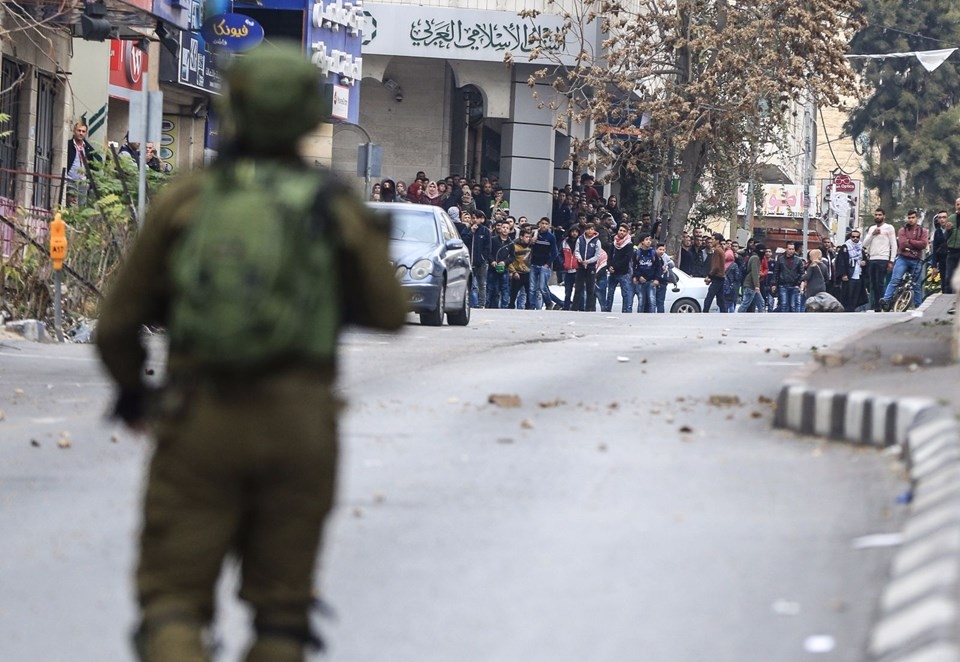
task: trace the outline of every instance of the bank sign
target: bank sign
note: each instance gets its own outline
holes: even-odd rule
[[[438,7],[365,3],[363,7],[367,20],[364,30],[363,54],[502,62],[509,52],[517,63],[528,62],[531,52],[539,45],[544,44],[565,64],[575,64],[574,57],[563,44],[557,44],[554,37],[563,25],[563,17],[543,14],[533,18],[522,18],[513,12],[457,9]],[[598,42],[590,39],[589,47]]]
[[[359,96],[362,73],[361,43],[366,23],[362,7],[353,5],[349,0],[315,0],[310,6],[307,27],[307,54],[323,75],[325,86],[324,93],[332,95],[334,119],[357,123],[359,119]]]

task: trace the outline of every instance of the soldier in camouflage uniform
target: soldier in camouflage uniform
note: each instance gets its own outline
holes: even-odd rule
[[[141,379],[146,353],[140,339],[141,325],[168,325],[177,294],[171,278],[171,257],[186,228],[195,221],[208,170],[171,183],[152,204],[141,233],[102,308],[96,340],[103,362],[120,389],[115,413],[133,427],[148,425],[157,437],[145,494],[140,556],[136,580],[143,620],[135,638],[140,659],[169,662],[208,661],[203,634],[214,615],[214,589],[225,557],[234,553],[243,567],[240,597],[253,606],[256,635],[245,659],[251,662],[302,661],[310,644],[318,642],[309,625],[309,610],[313,602],[313,575],[323,524],[333,504],[337,463],[335,361],[284,360],[257,372],[207,373],[187,348],[171,345],[167,384],[145,417],[148,388]],[[225,74],[224,116],[231,130],[221,155],[305,169],[296,151],[297,142],[324,118],[318,71],[297,49],[264,45],[239,59]],[[324,208],[330,211],[340,271],[337,326],[353,323],[391,331],[405,323],[406,303],[388,261],[388,223],[374,216],[343,184],[326,187]]]

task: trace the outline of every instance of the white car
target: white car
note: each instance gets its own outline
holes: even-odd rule
[[[672,286],[668,285],[664,306],[664,311],[676,313],[700,313],[707,294],[708,286],[702,277],[695,277],[689,275],[678,268],[673,269],[678,278],[678,283]],[[622,301],[620,289],[618,286],[613,299],[612,312],[620,312],[622,308]],[[562,300],[566,294],[563,285],[551,285],[551,291]],[[715,301],[710,312],[720,312]],[[635,313],[639,299],[635,298],[632,309]]]

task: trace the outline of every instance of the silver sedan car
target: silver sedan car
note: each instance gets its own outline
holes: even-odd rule
[[[396,275],[406,293],[413,312],[418,313],[422,325],[441,326],[445,315],[449,324],[463,326],[469,324],[471,311],[469,297],[471,285],[470,256],[452,219],[440,207],[403,203],[370,202],[369,206],[379,212],[388,214],[392,220],[390,248],[391,259],[396,269]]]

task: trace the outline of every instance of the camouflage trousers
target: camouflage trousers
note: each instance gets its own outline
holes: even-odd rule
[[[310,637],[309,612],[313,599],[313,574],[325,519],[333,504],[337,463],[336,419],[338,407],[331,390],[332,370],[320,380],[316,370],[286,373],[258,381],[238,380],[231,384],[200,381],[184,389],[174,388],[162,399],[156,441],[145,496],[140,556],[136,579],[142,617],[137,649],[146,661],[204,662],[210,658],[202,639],[204,629],[212,620],[215,608],[214,589],[226,557],[235,555],[241,566],[240,597],[253,608],[256,637],[246,657],[247,662],[301,660]]]

